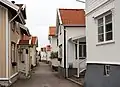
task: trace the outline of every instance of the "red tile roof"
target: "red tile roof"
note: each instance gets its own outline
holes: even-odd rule
[[[36,36],[32,36],[31,44],[34,44],[32,45],[37,44],[37,37]]]
[[[23,36],[19,42],[20,45],[29,45],[29,43],[30,37],[26,35],[23,35]]]
[[[19,42],[19,44],[23,45],[21,44],[25,45],[29,44],[27,45],[31,44],[34,45],[36,44],[37,46],[37,40],[38,40],[36,36],[30,36],[30,37],[26,35],[23,35],[23,36]],[[30,41],[31,39],[31,42]],[[29,43],[29,42],[30,42],[30,43]]]
[[[49,36],[55,36],[56,28],[55,26],[50,26],[49,29]]]
[[[29,45],[29,40],[20,40],[19,43],[21,45]]]
[[[84,25],[85,27],[85,13],[84,9],[59,9],[61,19],[63,24],[66,25]]]

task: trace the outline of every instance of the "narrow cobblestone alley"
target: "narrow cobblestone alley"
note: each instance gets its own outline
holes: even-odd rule
[[[23,80],[18,80],[14,85],[13,83],[12,87],[80,87],[80,86],[74,83],[72,83],[72,82],[67,80],[62,77],[59,77],[58,73],[54,72],[53,73],[49,65],[44,63],[40,63],[40,64],[35,70],[32,75],[32,76],[29,80],[25,80],[21,79]]]

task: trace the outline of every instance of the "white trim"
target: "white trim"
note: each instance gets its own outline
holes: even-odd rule
[[[0,78],[0,80],[9,80],[16,76],[17,74],[18,76],[18,72],[16,73],[11,76],[9,77],[11,78]]]
[[[18,72],[16,73],[9,77],[11,78],[8,79],[11,79],[17,75],[18,75]]]
[[[115,43],[115,41],[113,40],[109,40],[111,41],[100,42],[96,44],[96,46],[109,44]]]
[[[9,77],[9,29],[8,16],[8,10],[6,9],[5,8],[6,12],[6,77]]]
[[[111,64],[116,65],[120,65],[120,62],[106,62],[94,61],[88,61],[85,63],[90,64],[88,63],[95,64]]]
[[[62,20],[60,14],[59,8],[57,11],[58,13],[58,17],[61,25],[62,23],[63,25]]]
[[[11,2],[7,0],[0,0],[0,2],[1,2],[6,5],[17,11],[18,11],[19,7],[15,5]]]
[[[87,36],[84,35],[80,36],[72,37],[72,41],[73,40],[84,38]]]

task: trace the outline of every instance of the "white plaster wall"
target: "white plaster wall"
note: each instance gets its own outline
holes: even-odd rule
[[[64,28],[61,24],[60,26],[62,27],[59,27],[58,40],[58,45],[62,45],[62,60],[60,66],[63,67],[64,67]],[[60,33],[60,28],[61,30],[61,36]],[[59,50],[58,49],[58,51],[59,51]],[[59,55],[58,56],[59,58]]]
[[[57,37],[52,37],[52,39],[50,40],[52,40],[51,44],[52,48],[53,53],[54,52],[58,51],[57,42]]]
[[[119,31],[120,33],[119,25],[120,21],[119,17],[120,13],[119,9],[120,7],[119,2],[120,4],[120,0],[116,0],[112,2],[107,5],[103,6],[100,7],[102,8],[95,11],[97,12],[94,12],[89,15],[88,14],[86,19],[87,21],[87,33],[86,31],[87,39],[86,37],[87,41],[87,62],[90,63],[88,62],[95,63],[105,63],[120,64],[120,55],[119,51],[120,47],[120,35]],[[107,44],[96,46],[97,42],[97,25],[95,21],[92,17],[97,14],[102,12],[103,11],[111,9],[112,8],[114,8],[113,15],[113,23],[114,39],[115,43]],[[87,5],[89,5],[88,3]]]
[[[32,65],[35,66],[36,66],[36,46],[34,46],[30,48],[30,56],[32,56]]]
[[[86,31],[85,33],[85,27],[66,27],[66,33],[67,39],[66,37],[67,41],[67,44],[66,42],[67,46],[66,48],[67,52],[67,56],[66,54],[67,62],[67,69],[69,67],[69,63],[73,63],[73,68],[77,68],[77,61],[75,57],[75,44],[71,43],[73,42],[68,41],[69,39],[74,37],[81,36],[85,36],[86,34],[85,35]],[[80,40],[83,41],[85,42],[85,40]]]

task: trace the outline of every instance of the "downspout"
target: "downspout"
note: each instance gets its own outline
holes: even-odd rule
[[[17,13],[9,22],[8,30],[9,28],[8,33],[8,39],[9,37],[8,41],[8,45],[11,44],[10,41],[10,33],[11,25],[10,25],[13,20],[20,14],[20,10],[19,9]],[[10,69],[9,64],[9,58],[11,57],[10,54],[10,47],[11,49],[10,45],[8,49],[9,53],[8,51],[9,54],[7,58],[7,65],[8,63],[7,68],[8,70],[7,77],[10,83],[13,83],[9,80],[12,78],[9,78],[9,69],[10,71],[9,67]]]
[[[64,73],[65,77],[66,78],[67,78],[67,74],[66,67],[66,31],[64,26],[64,63],[65,75]]]

